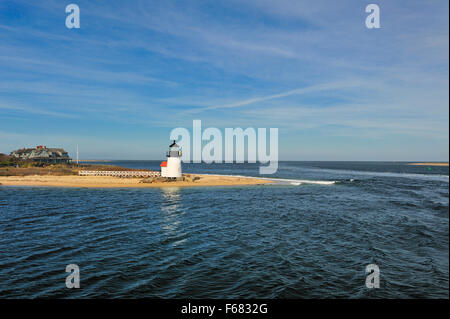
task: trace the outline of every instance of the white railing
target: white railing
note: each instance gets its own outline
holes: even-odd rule
[[[96,171],[80,170],[79,173],[80,176],[104,176],[125,177],[153,177],[160,176],[160,172],[154,171]]]

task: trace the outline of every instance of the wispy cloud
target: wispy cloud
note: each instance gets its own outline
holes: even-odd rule
[[[65,118],[74,118],[78,117],[76,115],[63,112],[52,111],[45,109],[41,109],[33,107],[28,107],[16,105],[4,105],[0,104],[0,109],[5,110],[9,110],[17,112],[20,112],[28,114],[44,115],[47,116]]]
[[[229,104],[221,105],[217,105],[201,108],[189,110],[187,113],[196,113],[208,110],[233,108],[242,107],[248,105],[271,100],[278,99],[295,95],[299,95],[307,93],[319,92],[329,90],[341,89],[345,88],[356,87],[360,87],[361,83],[347,82],[333,82],[335,83],[330,83],[315,85],[307,87],[299,88],[275,94],[258,97],[237,101]]]

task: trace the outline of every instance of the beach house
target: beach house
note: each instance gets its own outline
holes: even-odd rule
[[[46,163],[70,163],[71,159],[66,151],[62,148],[48,148],[45,146],[40,145],[35,148],[24,148],[16,150],[10,153],[10,156],[21,159],[26,160],[30,160],[35,162]]]

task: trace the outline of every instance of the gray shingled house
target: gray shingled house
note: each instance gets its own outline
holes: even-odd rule
[[[10,156],[22,159],[27,160],[44,163],[70,163],[71,159],[68,154],[64,149],[60,148],[49,148],[40,145],[35,148],[24,148],[11,152]]]

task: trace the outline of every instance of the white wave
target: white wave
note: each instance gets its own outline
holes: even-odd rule
[[[274,178],[270,178],[253,176],[233,175],[211,174],[203,174],[201,175],[218,176],[230,177],[249,178],[255,178],[259,179],[272,181],[280,183],[285,183],[293,185],[309,184],[328,185],[332,185],[336,183],[336,181],[331,181],[311,180],[289,179]]]
[[[328,185],[332,185],[336,183],[336,181],[332,181],[314,180],[309,180],[291,179],[271,178],[259,178],[261,179],[270,180],[278,182],[285,182],[289,183],[293,185],[309,184]]]
[[[311,171],[324,172],[328,172],[332,174],[341,174],[352,175],[365,176],[388,177],[395,177],[417,179],[438,181],[449,182],[449,175],[433,174],[406,173],[384,172],[358,171],[354,170],[332,169],[320,169],[310,168],[307,170]]]

